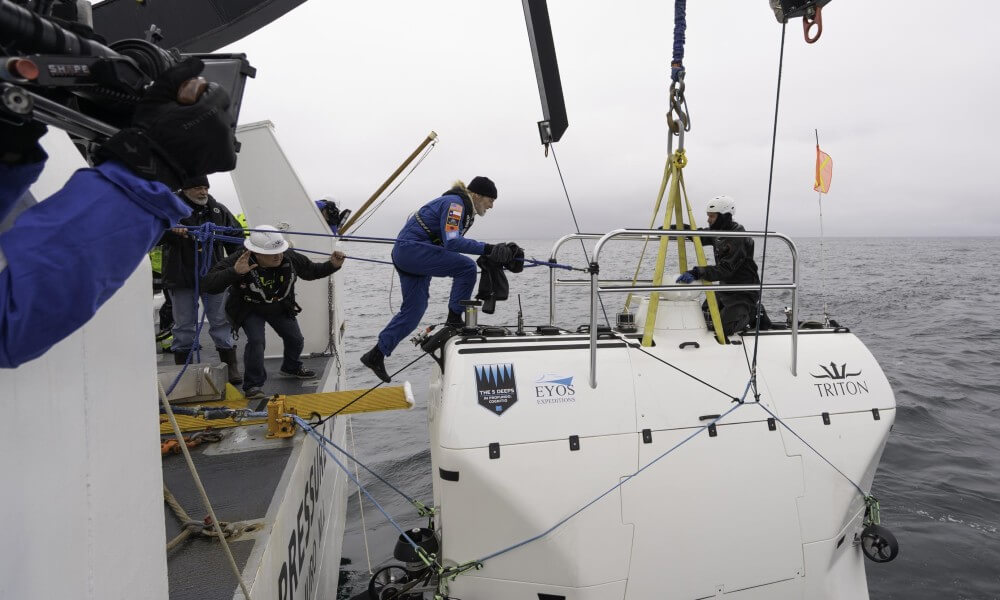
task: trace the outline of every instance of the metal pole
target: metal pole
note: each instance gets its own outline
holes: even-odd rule
[[[555,303],[554,298],[556,289],[555,270],[551,268],[549,270],[549,326],[555,326]]]
[[[593,390],[597,387],[596,370],[597,330],[597,313],[596,313],[598,301],[598,272],[591,272],[591,279],[590,334],[590,386]],[[596,265],[596,251],[594,264]]]
[[[367,209],[420,153],[427,145],[436,140],[437,136],[436,132],[431,131],[425,139],[389,177],[375,192],[351,217],[341,230],[347,235],[349,229]]]
[[[797,296],[798,292],[799,265],[796,246],[788,240],[788,247],[792,258],[793,281],[797,284],[792,290],[792,328],[791,339],[792,341],[791,372],[793,376],[797,376],[797,354],[798,336],[797,307],[798,300]]]

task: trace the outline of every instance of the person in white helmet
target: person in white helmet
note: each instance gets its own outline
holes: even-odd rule
[[[754,243],[751,237],[701,237],[702,245],[713,245],[715,265],[693,268],[678,277],[677,283],[690,283],[697,280],[718,281],[722,284],[760,284],[758,268],[754,260]],[[755,322],[759,291],[732,291],[716,293],[724,332],[727,337]],[[733,220],[735,202],[732,197],[723,195],[712,198],[706,209],[710,231],[745,231],[744,227]],[[762,329],[767,328],[766,314],[761,306],[762,316]]]
[[[253,229],[244,243],[246,251],[231,256],[216,264],[201,280],[201,287],[208,293],[219,293],[229,288],[226,312],[234,330],[242,328],[246,335],[243,391],[248,400],[265,398],[262,388],[267,378],[264,362],[265,336],[265,323],[270,325],[284,342],[283,360],[280,370],[286,376],[309,378],[316,377],[315,371],[305,368],[300,359],[304,342],[296,317],[301,308],[296,304],[294,290],[296,279],[313,280],[327,277],[342,267],[346,255],[339,251],[332,253],[327,261],[313,262],[303,255],[290,249],[283,235],[273,226],[265,225]]]

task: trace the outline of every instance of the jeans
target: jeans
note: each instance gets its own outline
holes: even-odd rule
[[[169,291],[171,299],[174,323],[172,331],[174,338],[171,347],[172,351],[189,351],[192,346],[199,317],[198,308],[193,288],[176,288]],[[234,347],[232,328],[226,316],[224,308],[227,293],[213,294],[200,293],[201,302],[205,308],[207,319],[210,329],[210,335],[218,350],[227,350]]]
[[[432,277],[453,277],[453,282],[449,302],[449,310],[459,314],[465,312],[459,301],[471,299],[477,276],[477,267],[475,262],[462,254],[422,244],[409,244],[400,241],[394,248],[392,255],[400,279],[403,301],[400,310],[379,334],[378,347],[384,356],[389,356],[398,344],[417,327],[427,308],[429,295],[429,289]]]
[[[281,370],[296,373],[303,365],[299,358],[304,347],[304,339],[296,318],[283,313],[271,314],[263,314],[252,312],[246,317],[241,326],[246,335],[246,345],[244,351],[244,378],[243,389],[260,388],[266,382],[267,376],[264,364],[265,338],[265,323],[269,324],[284,342],[283,360]]]

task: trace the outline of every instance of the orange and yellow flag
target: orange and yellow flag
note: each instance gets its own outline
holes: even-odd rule
[[[821,151],[817,143],[816,150],[816,161],[814,190],[823,193],[828,193],[832,177],[832,167],[833,169],[832,159],[829,155]]]

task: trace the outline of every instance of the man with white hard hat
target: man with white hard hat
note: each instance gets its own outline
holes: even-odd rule
[[[754,249],[753,239],[748,237],[723,237],[719,238],[701,237],[702,245],[713,245],[715,265],[695,267],[679,276],[677,283],[690,283],[697,280],[718,281],[722,284],[760,285],[758,269],[753,257]],[[724,333],[728,336],[743,329],[755,321],[756,309],[759,297],[759,291],[716,292]],[[744,227],[733,220],[735,201],[731,196],[722,195],[711,199],[706,208],[709,230],[718,231],[745,231]],[[768,322],[766,314],[762,312],[762,330]]]
[[[246,344],[244,352],[244,393],[248,399],[260,399],[266,397],[261,388],[268,378],[264,365],[265,334],[264,325],[269,324],[282,339],[284,344],[283,362],[279,371],[286,376],[305,378],[316,377],[315,371],[305,368],[299,359],[305,343],[296,318],[301,309],[295,302],[294,287],[296,279],[313,280],[326,277],[340,269],[347,255],[336,250],[327,261],[313,262],[303,255],[290,249],[283,235],[274,226],[264,225],[252,230],[243,244],[247,250],[217,263],[201,281],[201,286],[209,293],[218,293],[229,288],[226,312],[234,329],[242,328],[246,335]]]

